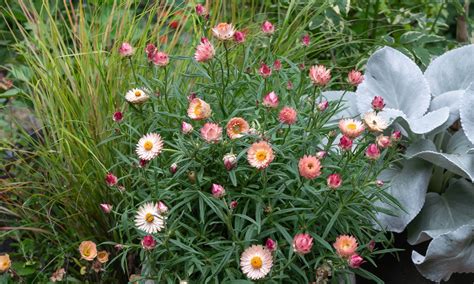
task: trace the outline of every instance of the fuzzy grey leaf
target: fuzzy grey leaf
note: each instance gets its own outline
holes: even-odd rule
[[[460,117],[462,126],[465,133],[468,139],[474,144],[474,87],[474,83],[467,88],[465,93],[463,97],[464,99],[461,106],[460,111]]]

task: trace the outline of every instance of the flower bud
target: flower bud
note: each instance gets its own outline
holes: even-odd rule
[[[227,153],[223,158],[223,162],[226,169],[228,171],[232,170],[237,164],[237,156],[232,153]]]
[[[224,187],[218,184],[212,184],[211,190],[212,194],[215,198],[220,198],[224,196],[225,195],[225,191]]]

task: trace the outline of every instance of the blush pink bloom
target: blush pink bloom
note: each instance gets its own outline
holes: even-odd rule
[[[125,42],[120,46],[119,50],[119,54],[124,57],[132,56],[134,52],[134,50],[132,46],[129,43]]]
[[[201,133],[201,137],[206,141],[209,143],[215,143],[222,139],[222,128],[217,124],[208,122],[204,124],[200,131]]]
[[[274,154],[270,144],[264,141],[253,143],[247,152],[247,159],[250,165],[258,169],[263,169],[267,168],[274,158]]]
[[[107,173],[106,177],[105,178],[106,184],[109,186],[115,186],[117,184],[118,180],[118,179],[115,175],[111,173]]]
[[[231,153],[228,153],[224,155],[223,160],[224,166],[228,172],[229,171],[232,170],[237,164],[237,158],[235,154]]]
[[[326,157],[327,153],[326,151],[320,151],[316,153],[316,157],[321,160],[322,159]]]
[[[355,70],[351,70],[348,74],[348,81],[352,86],[356,86],[363,82],[364,78],[364,77],[360,71]]]
[[[282,66],[282,65],[281,61],[277,59],[277,61],[276,59],[273,64],[273,68],[276,72],[277,71],[281,70]]]
[[[338,145],[342,150],[350,150],[352,149],[353,141],[348,137],[344,135],[340,138],[340,141]]]
[[[162,52],[155,52],[152,58],[153,65],[154,64],[158,66],[163,67],[167,65],[168,65],[169,61],[169,57],[166,53]]]
[[[361,135],[365,128],[362,122],[357,120],[351,119],[341,119],[339,122],[338,126],[343,135],[344,135],[352,139],[353,139]]]
[[[304,233],[300,234],[294,235],[292,247],[295,252],[302,255],[306,254],[310,252],[313,245],[313,239],[309,234]]]
[[[212,27],[212,32],[214,36],[220,40],[227,40],[232,39],[235,33],[235,30],[232,24],[224,23],[220,23],[213,28]]]
[[[238,202],[234,200],[230,202],[230,207],[231,209],[235,209],[238,205]]]
[[[356,269],[360,267],[365,261],[364,260],[361,256],[356,253],[351,256],[350,257],[348,261],[349,267]]]
[[[168,212],[168,208],[164,202],[160,201],[157,204],[157,209],[160,214],[166,214]]]
[[[310,44],[310,38],[309,34],[305,34],[307,35],[303,35],[303,37],[301,39],[301,43],[303,46],[308,47]]]
[[[147,235],[145,236],[144,236],[141,242],[141,245],[143,249],[147,250],[151,250],[155,248],[156,246],[156,241],[152,235]]]
[[[113,206],[109,204],[100,204],[100,207],[104,213],[109,214],[112,210]]]
[[[380,151],[377,145],[378,144],[369,144],[367,148],[365,153],[366,157],[372,160],[375,160],[379,158],[380,156]]]
[[[328,187],[332,189],[336,189],[340,187],[342,184],[342,179],[340,174],[336,173],[332,174],[330,174],[327,179],[327,183]]]
[[[390,147],[391,145],[392,140],[391,139],[389,136],[380,135],[376,138],[376,142],[379,147],[383,149]]]
[[[269,66],[262,62],[261,65],[260,69],[259,70],[259,74],[264,78],[269,78],[267,77],[271,76],[272,72],[271,68]]]
[[[193,127],[192,125],[188,123],[183,121],[181,127],[181,129],[182,133],[187,134],[191,133],[193,131]]]
[[[155,45],[150,43],[149,45],[148,43],[145,49],[145,52],[147,56],[148,60],[149,61],[151,62],[152,61],[154,56],[157,51],[157,49]]]
[[[321,164],[319,160],[314,156],[310,156],[304,155],[299,161],[298,166],[299,172],[302,177],[309,179],[313,179],[317,177],[321,174]]]
[[[123,113],[119,111],[118,111],[114,113],[113,116],[113,121],[116,122],[121,122],[123,119]]]
[[[169,170],[171,174],[175,174],[177,172],[178,166],[176,163],[174,163],[170,166]]]
[[[207,9],[201,4],[197,4],[195,7],[196,14],[199,16],[203,16],[207,15]]]
[[[237,43],[244,43],[246,38],[246,34],[244,32],[240,31],[236,31],[234,35],[234,41]]]
[[[316,66],[312,66],[309,71],[309,76],[314,85],[320,86],[324,86],[328,84],[331,78],[331,74],[329,69],[322,65],[318,65]]]
[[[194,120],[201,120],[206,119],[210,117],[212,112],[210,105],[208,104],[204,101],[198,98],[194,98],[190,103],[187,112],[189,117]]]
[[[263,100],[263,104],[265,107],[274,108],[278,107],[279,101],[279,99],[276,93],[272,91],[265,96]]]
[[[290,107],[286,106],[282,108],[279,114],[279,121],[284,124],[290,125],[294,124],[297,120],[297,114],[296,110]]]
[[[382,111],[385,106],[384,99],[380,96],[375,96],[371,102],[373,110],[378,111]]]
[[[288,81],[287,84],[286,88],[288,89],[286,90],[292,90],[293,88],[293,83],[290,81]]]
[[[208,39],[203,37],[201,40],[201,42],[197,47],[195,52],[194,57],[197,62],[206,62],[212,59],[215,55],[215,50],[213,46]]]
[[[401,138],[401,132],[399,131],[394,131],[391,135],[391,140],[394,142],[398,142]]]
[[[277,247],[277,242],[270,238],[268,238],[265,243],[265,247],[271,252],[274,252],[275,251]]]
[[[351,256],[356,252],[358,245],[357,241],[353,236],[343,235],[342,235],[337,237],[335,242],[333,245],[334,249],[335,248],[338,255],[345,258],[349,258]]]
[[[226,130],[227,134],[230,139],[235,139],[243,137],[249,130],[249,126],[248,122],[244,119],[240,117],[235,117],[231,119],[230,119],[226,126]]]
[[[264,34],[270,35],[273,34],[275,30],[274,26],[271,22],[267,21],[266,21],[262,24],[261,29]]]
[[[225,194],[225,190],[223,186],[218,184],[212,184],[211,190],[212,194],[215,198],[220,198],[224,196]]]
[[[327,109],[329,105],[328,101],[324,101],[320,103],[319,103],[317,107],[318,111],[323,112]]]

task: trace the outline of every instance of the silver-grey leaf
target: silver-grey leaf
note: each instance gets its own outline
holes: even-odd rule
[[[444,126],[443,129],[444,130],[450,126],[460,117],[459,110],[462,104],[465,90],[457,90],[455,91],[450,91],[439,95],[433,98],[430,107],[430,111],[437,110],[444,107],[449,107],[449,117]]]
[[[341,118],[355,117],[359,115],[357,107],[357,98],[355,92],[345,91],[327,91],[322,93],[323,96],[327,101],[332,102],[341,100],[342,110],[334,115],[330,120],[337,120],[337,121]]]
[[[463,97],[464,99],[461,106],[460,110],[460,114],[461,124],[466,135],[471,142],[474,143],[474,83],[467,88],[465,93]]]

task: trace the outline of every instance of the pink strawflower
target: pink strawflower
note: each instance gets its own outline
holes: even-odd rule
[[[317,107],[318,111],[323,112],[327,109],[329,105],[328,101],[321,101],[323,102],[319,103]]]
[[[246,38],[246,34],[244,32],[240,31],[236,31],[234,35],[234,40],[235,42],[241,44],[239,43],[244,43]]]
[[[389,136],[385,136],[382,134],[376,138],[376,142],[379,147],[383,149],[386,148],[390,147],[391,145],[392,140],[391,139]]]
[[[310,156],[304,155],[299,161],[298,166],[299,172],[302,177],[309,179],[313,179],[317,177],[321,174],[321,164],[318,158],[314,156]]]
[[[122,121],[123,119],[123,113],[119,111],[118,111],[114,113],[113,116],[113,120],[114,122],[118,122],[118,123]]]
[[[111,173],[107,173],[106,177],[105,178],[106,184],[109,186],[115,186],[117,184],[118,180],[118,179],[115,175]]]
[[[322,159],[325,157],[326,157],[327,153],[326,151],[320,151],[316,153],[316,157],[321,160]]]
[[[234,200],[230,202],[230,207],[231,209],[235,209],[238,205],[238,202]]]
[[[364,78],[364,77],[360,71],[355,70],[351,70],[348,74],[348,81],[351,85],[356,86],[363,82]]]
[[[365,128],[362,122],[357,120],[351,119],[341,119],[338,124],[339,128],[343,135],[344,135],[352,139],[353,139],[361,135]]]
[[[350,257],[348,261],[349,267],[356,269],[360,267],[365,261],[364,260],[361,256],[356,253],[351,256]]]
[[[276,241],[272,240],[274,239],[269,238],[266,240],[265,247],[271,252],[272,252],[276,250],[277,245]]]
[[[281,61],[277,59],[277,60],[274,61],[273,66],[273,70],[277,71],[281,70],[282,66],[282,65]]]
[[[306,47],[308,47],[310,43],[310,38],[309,34],[305,34],[307,35],[303,35],[303,37],[301,39],[301,44]]]
[[[212,194],[215,198],[220,198],[224,196],[225,194],[225,190],[223,186],[218,184],[212,184],[211,190]]]
[[[189,117],[194,120],[201,120],[206,119],[210,117],[212,112],[210,105],[208,104],[204,101],[198,98],[194,98],[190,103],[187,112]]]
[[[297,114],[296,110],[290,107],[286,106],[282,108],[279,114],[279,121],[284,124],[290,125],[294,124],[297,120]]]
[[[262,24],[261,29],[264,34],[270,35],[274,33],[275,29],[272,23],[268,21],[266,21]]]
[[[187,134],[191,133],[193,130],[193,126],[190,124],[184,121],[183,120],[181,127],[181,129],[182,133]]]
[[[153,64],[157,65],[158,66],[163,67],[167,65],[168,65],[169,61],[169,57],[166,53],[162,52],[155,52],[153,55],[152,60]]]
[[[353,236],[343,235],[337,237],[335,242],[333,245],[334,249],[335,248],[338,255],[345,258],[348,258],[353,255],[356,251],[358,246],[357,241]]]
[[[344,135],[340,138],[339,147],[343,150],[350,150],[352,149],[353,141],[348,137]]]
[[[327,85],[331,78],[331,74],[329,69],[326,69],[326,67],[322,65],[318,65],[316,66],[312,66],[309,71],[309,76],[314,85],[320,86],[324,86]]]
[[[147,56],[148,61],[152,61],[154,56],[157,51],[157,49],[155,45],[150,43],[150,44],[147,45],[145,49],[145,52]]]
[[[367,148],[365,153],[366,157],[372,160],[375,160],[379,158],[380,156],[380,151],[377,145],[378,144],[369,144]]]
[[[230,139],[235,139],[243,137],[249,130],[249,126],[248,122],[244,119],[240,117],[235,117],[231,119],[230,119],[226,126],[226,130],[227,134]]]
[[[371,102],[373,110],[378,111],[382,111],[385,106],[384,99],[380,96],[375,96]]]
[[[142,248],[146,250],[151,250],[155,248],[156,246],[156,241],[152,235],[148,235],[144,236],[141,242]]]
[[[160,214],[166,214],[168,212],[168,208],[165,203],[164,203],[161,201],[160,200],[157,204],[157,209]]]
[[[292,90],[293,88],[293,83],[290,81],[287,82],[287,88],[286,86],[287,90]]]
[[[274,157],[274,154],[270,144],[264,141],[253,143],[247,152],[247,158],[250,165],[258,169],[264,169],[269,166],[269,164],[273,161]]]
[[[214,36],[220,40],[227,40],[232,39],[235,33],[235,30],[232,24],[224,23],[219,23],[218,25],[211,29]]]
[[[263,104],[265,107],[274,108],[278,107],[279,101],[279,99],[276,93],[272,91],[265,96],[263,100]]]
[[[231,153],[228,153],[224,155],[223,160],[224,165],[227,171],[229,171],[233,169],[237,164],[237,158],[235,154]]]
[[[394,142],[398,142],[401,138],[401,132],[399,131],[394,131],[391,135],[391,140]]]
[[[170,167],[169,169],[171,174],[175,174],[177,172],[178,166],[176,163],[173,163]]]
[[[206,141],[209,143],[215,143],[222,139],[222,127],[215,123],[211,123],[209,122],[204,124],[200,131],[201,133],[201,137]]]
[[[109,204],[100,204],[100,207],[104,213],[109,214],[112,210],[113,206]]]
[[[336,189],[340,187],[342,184],[342,179],[340,174],[336,173],[332,174],[330,174],[327,179],[327,183],[328,187],[332,189]]]
[[[129,43],[125,42],[120,46],[119,50],[119,54],[124,57],[132,56],[134,52],[134,50],[132,46]]]
[[[306,254],[310,252],[313,245],[313,239],[309,234],[303,233],[302,234],[298,234],[294,236],[292,245],[295,252],[302,255]]]
[[[207,9],[201,4],[197,4],[195,7],[196,14],[199,16],[203,16],[207,15]]]
[[[208,39],[203,37],[200,44],[196,47],[196,49],[194,57],[197,62],[205,62],[211,60],[215,55],[215,50],[213,46]]]
[[[261,65],[260,69],[259,70],[259,74],[264,78],[269,78],[267,77],[271,76],[272,72],[271,68],[269,66],[262,62]]]
[[[381,180],[376,180],[376,184],[378,187],[382,187],[384,184],[385,183]]]

